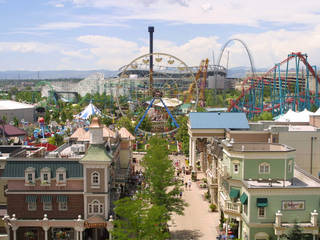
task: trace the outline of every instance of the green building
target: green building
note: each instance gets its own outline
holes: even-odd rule
[[[235,143],[232,141],[222,140],[223,153],[221,158],[217,160],[217,180],[218,190],[213,198],[217,199],[218,208],[222,216],[227,219],[224,225],[226,233],[230,233],[243,240],[260,240],[281,239],[281,235],[288,233],[296,223],[299,225],[303,233],[308,235],[311,239],[318,239],[318,234],[319,230],[318,223],[319,220],[318,213],[320,205],[320,181],[295,165],[295,149],[282,144],[266,143]]]

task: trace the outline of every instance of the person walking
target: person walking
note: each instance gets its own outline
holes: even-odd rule
[[[187,180],[185,183],[185,188],[187,191],[188,184]]]
[[[192,182],[190,178],[188,181],[189,190],[191,190],[191,188]]]
[[[182,195],[183,193],[181,189],[180,194],[180,198],[182,198]]]

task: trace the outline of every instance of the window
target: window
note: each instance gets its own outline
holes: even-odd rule
[[[59,185],[65,185],[66,183],[66,169],[62,167],[60,169],[59,167],[56,171],[56,184]]]
[[[93,172],[91,175],[91,183],[93,186],[97,186],[100,185],[100,174],[97,172]]]
[[[99,215],[103,214],[104,210],[104,207],[102,203],[101,203],[97,200],[93,200],[88,206],[88,210],[89,214],[99,214]]]
[[[293,162],[291,159],[288,164],[288,171],[291,172],[292,172],[293,166]]]
[[[34,185],[35,183],[35,169],[31,167],[30,167],[26,169],[25,172],[25,184],[28,185]]]
[[[239,164],[233,164],[233,172],[236,174],[240,173],[239,172]]]
[[[52,209],[52,202],[50,201],[44,201],[43,204],[43,210],[47,211],[51,211]]]
[[[247,215],[248,209],[248,205],[246,204],[241,206],[243,206],[243,211],[245,214],[246,215]]]
[[[42,169],[41,170],[41,185],[50,185],[51,179],[51,172],[50,168],[46,167]]]
[[[62,201],[60,202],[59,203],[59,210],[62,211],[66,211],[68,209],[67,204],[67,202],[66,201]]]
[[[67,206],[68,200],[68,196],[64,195],[58,195],[56,199],[57,199],[59,210],[60,211],[64,211],[68,210],[68,204]]]
[[[266,217],[266,208],[264,207],[258,207],[258,216],[259,218],[263,218]]]
[[[37,210],[37,206],[36,202],[28,202],[28,211],[36,211]]]
[[[259,173],[262,174],[269,174],[270,172],[270,164],[266,163],[261,163],[259,166]]]

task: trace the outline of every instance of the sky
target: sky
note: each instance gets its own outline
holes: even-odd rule
[[[198,66],[202,59],[208,58],[211,63],[217,60],[223,46],[229,39],[240,39],[246,44],[254,60],[255,68],[270,68],[275,64],[285,59],[290,52],[302,52],[308,54],[311,65],[320,65],[320,1],[316,0],[299,1],[295,0],[190,0],[0,0],[1,19],[0,24],[0,71],[9,70],[86,70],[99,69],[116,70],[137,57],[148,53],[148,26],[154,26],[154,51],[168,53],[181,59],[190,66]],[[228,51],[229,53],[228,67],[250,66],[246,50],[238,41],[232,41],[227,47],[222,57],[221,64],[226,66]]]

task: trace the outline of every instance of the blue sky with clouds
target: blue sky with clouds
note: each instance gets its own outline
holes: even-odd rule
[[[0,70],[50,70],[73,69],[116,69],[129,62],[134,58],[148,52],[148,25],[155,25],[155,50],[172,54],[182,59],[189,65],[198,65],[202,59],[208,57],[212,60],[212,51],[217,55],[225,42],[231,38],[239,38],[246,42],[254,58],[256,67],[269,67],[282,60],[292,51],[308,52],[312,64],[320,64],[320,1],[312,0],[305,1],[289,0],[276,1],[232,0],[118,0],[0,0],[1,19],[0,24],[1,29],[0,36]],[[227,49],[231,52],[229,66],[248,66],[249,62],[245,52],[240,44],[233,44]],[[225,55],[221,61],[225,63]]]

